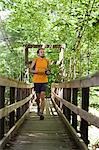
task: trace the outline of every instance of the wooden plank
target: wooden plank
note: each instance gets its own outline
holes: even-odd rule
[[[71,135],[74,139],[75,141],[79,146],[81,150],[88,150],[88,149],[83,140],[80,138],[79,137],[76,132],[75,129],[74,129],[66,118],[64,114],[63,114],[61,110],[56,104],[52,96],[52,101],[56,110],[61,118],[64,122],[66,126],[71,134]]]
[[[21,99],[21,89],[19,88],[15,89],[17,90],[16,93],[17,93],[16,96],[16,100],[18,103]],[[21,115],[20,112],[20,108],[21,107],[17,108],[16,113],[16,120],[18,121],[19,120]]]
[[[33,84],[27,84],[21,81],[20,81],[13,79],[2,77],[0,77],[0,85],[3,86],[10,87],[23,88],[33,88]]]
[[[5,136],[5,138],[4,136],[2,140],[0,140],[0,150],[4,150],[3,149],[5,145],[8,141],[15,133],[23,122],[25,118],[26,118],[29,113],[29,108],[24,114],[16,123],[8,132]]]
[[[25,65],[27,65],[28,61],[28,47],[26,47],[25,50]]]
[[[31,112],[26,121],[21,127],[17,133],[17,135],[13,141],[12,140],[9,142],[9,146],[8,149],[11,150],[9,149],[20,150],[18,149],[25,150],[60,150],[69,150],[74,149],[79,150],[80,148],[74,140],[68,131],[68,130],[64,125],[64,124],[61,120],[58,115],[54,115],[50,114],[51,115],[46,114],[46,112],[44,113],[45,117],[45,118],[43,121],[39,120],[39,116],[34,112]],[[35,106],[33,106],[33,111],[35,108]],[[53,111],[54,114],[55,110],[55,108]],[[52,107],[52,103],[50,103]]]
[[[88,137],[88,122],[83,119],[81,119],[81,124],[80,129],[81,133],[81,137],[84,141],[86,144],[87,146],[89,144]],[[89,87],[87,88],[82,88],[82,109],[88,112],[89,106]]]
[[[53,92],[52,95],[53,93],[54,97],[58,98],[56,99],[60,101],[67,107],[72,111],[78,115],[92,125],[93,125],[99,128],[99,117],[96,116],[91,114],[91,113],[86,112],[85,110],[81,109],[70,103],[64,99],[61,98]]]
[[[67,89],[65,87],[63,90],[63,99],[66,99],[67,97]],[[67,118],[67,108],[63,103],[62,109],[63,107],[63,113]]]
[[[4,107],[5,103],[5,95],[4,97],[5,93],[5,87],[4,86],[0,86],[0,109]],[[4,118],[0,118],[0,139],[2,139],[4,135],[4,119],[6,118],[2,117]]]
[[[77,88],[92,87],[99,86],[99,72],[97,72],[97,73],[93,75],[90,77],[86,77],[82,79],[70,81],[70,82],[57,83],[53,83],[52,86],[54,88]]]
[[[9,129],[12,128],[15,123],[15,111],[13,110],[9,115]],[[15,88],[14,87],[10,87],[10,105],[14,103],[15,103]]]
[[[75,88],[73,89],[72,90],[72,103],[77,106],[77,96],[78,90],[79,89]],[[72,125],[77,132],[77,116],[73,111],[72,113]]]
[[[68,88],[67,91],[67,96],[66,100],[69,102],[71,102],[71,88]],[[71,111],[68,107],[67,109],[67,118],[70,123],[71,121]]]
[[[31,100],[29,99],[31,99],[33,95],[32,94],[26,98],[25,99],[18,102],[15,102],[15,103],[5,107],[1,109],[0,110],[0,118],[1,118],[8,115],[10,113],[14,110],[22,106],[29,101]]]

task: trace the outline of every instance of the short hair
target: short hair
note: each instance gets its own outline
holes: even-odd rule
[[[37,53],[38,55],[40,50],[45,50],[43,48],[39,48],[37,51]]]

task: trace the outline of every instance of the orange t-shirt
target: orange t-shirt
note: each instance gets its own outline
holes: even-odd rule
[[[45,73],[46,68],[47,70],[48,64],[48,60],[45,58],[37,58],[33,60],[36,62],[35,70],[39,71],[38,72],[38,73],[33,75],[33,83],[47,83],[48,81],[48,77]]]

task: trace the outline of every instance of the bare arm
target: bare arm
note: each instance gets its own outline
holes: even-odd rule
[[[49,64],[49,60],[47,60],[47,68],[45,73],[47,74],[45,75],[50,75],[51,73],[50,65]]]
[[[37,71],[35,70],[33,70],[33,68],[35,65],[36,61],[34,60],[33,60],[31,65],[30,68],[30,73],[37,73]]]

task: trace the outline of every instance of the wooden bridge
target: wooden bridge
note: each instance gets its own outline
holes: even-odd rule
[[[19,150],[27,149],[34,150],[32,149],[43,150],[72,150],[81,149],[83,150],[88,149],[88,126],[93,125],[99,128],[99,118],[89,113],[88,114],[89,100],[89,91],[90,87],[99,86],[99,73],[97,73],[92,76],[84,78],[79,80],[74,80],[69,82],[57,83],[53,83],[51,89],[51,98],[47,98],[45,113],[45,119],[40,121],[35,111],[35,105],[33,85],[24,83],[19,81],[6,78],[0,78],[0,149]],[[80,108],[77,106],[78,94],[79,89],[82,91],[82,107]],[[7,87],[9,90],[9,100],[7,105],[6,103],[5,95]],[[79,123],[81,128],[77,129],[78,116],[80,117]],[[59,97],[59,91],[63,89],[63,95]],[[33,103],[30,111],[30,103]]]
[[[38,0],[21,1],[1,0],[0,3],[0,30],[1,64],[0,73],[3,75],[10,76],[18,79],[17,80],[0,76],[0,150],[88,150],[90,145],[89,134],[89,126],[99,128],[99,116],[94,115],[89,112],[90,96],[90,91],[91,87],[97,87],[99,93],[99,75],[98,35],[97,35],[99,19],[98,18],[98,0],[77,1],[73,0],[67,1],[48,1]],[[33,83],[29,83],[29,74],[32,57],[36,53],[35,48],[45,48],[48,56],[50,54],[49,58],[53,59],[51,62],[53,73],[50,83],[54,80],[56,83],[51,83],[51,89],[50,96],[46,98],[46,106],[44,112],[44,120],[41,120],[37,114],[37,108],[35,100],[35,95]],[[25,55],[23,57],[23,52],[22,43],[30,42],[34,41],[34,44],[24,44],[24,51]],[[95,145],[95,147],[89,150],[97,150]],[[83,78],[79,78],[84,75],[89,75]],[[62,44],[55,44],[57,42],[64,43]],[[95,73],[91,76],[90,71]],[[29,56],[30,48],[32,52]],[[99,139],[97,146],[99,149]],[[98,72],[95,72],[94,72],[96,68]],[[55,51],[51,50],[55,48]]]

